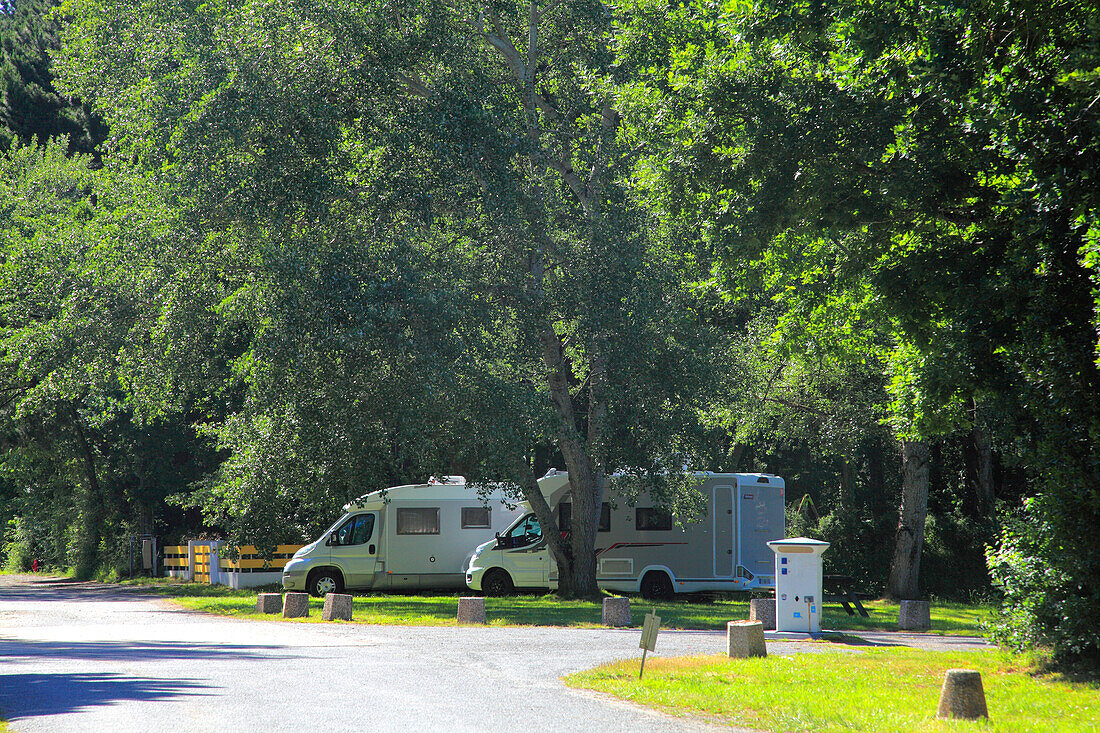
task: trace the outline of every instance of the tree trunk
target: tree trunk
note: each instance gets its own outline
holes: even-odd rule
[[[983,516],[989,516],[992,512],[996,500],[993,475],[993,456],[989,440],[983,428],[975,422],[972,432],[972,438],[976,455],[976,465],[974,486],[976,502],[979,513]]]
[[[575,573],[572,550],[563,538],[552,511],[537,482],[535,474],[527,460],[517,457],[514,462],[516,475],[522,477],[521,487],[525,497],[538,519],[551,554],[558,568],[558,594],[567,597],[574,597],[573,578]]]
[[[603,489],[603,476],[601,471],[594,470],[585,442],[578,429],[567,377],[568,372],[559,337],[550,329],[542,335],[543,360],[547,370],[547,378],[558,419],[558,446],[564,458],[569,477],[572,514],[570,531],[571,573],[565,584],[570,594],[577,597],[590,597],[598,594],[595,566],[595,538]],[[559,593],[565,593],[559,580]],[[564,574],[559,567],[559,579]]]
[[[926,442],[902,440],[902,463],[903,475],[902,496],[895,542],[895,548],[887,586],[887,595],[895,599],[916,600],[920,598],[919,585],[920,556],[923,544],[929,487],[929,450]]]
[[[841,460],[841,475],[839,501],[840,506],[850,509],[854,507],[854,477],[851,462],[846,455]]]
[[[605,396],[606,364],[605,335],[597,334],[590,345],[588,432],[583,436],[577,422],[568,380],[571,372],[543,298],[543,259],[549,239],[538,216],[534,220],[536,240],[527,264],[531,280],[529,294],[544,323],[539,337],[548,386],[557,417],[557,442],[569,475],[572,516],[569,554],[561,552],[565,565],[559,565],[559,594],[586,597],[597,596],[595,542],[604,485],[602,439],[607,405]],[[577,199],[594,237],[599,225],[603,178],[606,168],[606,145],[597,145],[597,156],[586,180],[572,168],[572,146],[577,133],[570,118],[559,113],[552,100],[539,95],[537,81],[542,14],[538,1],[529,1],[526,44],[517,48],[493,6],[484,6],[480,15],[485,40],[497,53],[521,90],[526,135],[532,147],[529,159],[532,187],[530,191],[537,212],[543,209],[542,177],[548,166],[558,173]],[[561,141],[556,155],[543,148],[540,114],[555,127]],[[611,142],[619,122],[617,113],[607,104],[601,110],[602,133]]]
[[[875,441],[868,456],[868,466],[869,488],[871,493],[870,502],[871,513],[877,526],[879,520],[887,515],[891,504],[887,501],[886,475],[882,445],[880,441]]]
[[[104,499],[98,480],[93,453],[75,408],[69,411],[86,479],[86,487],[82,497],[81,513],[83,520],[80,540],[78,544],[76,563],[76,578],[89,578],[95,569],[104,513]]]
[[[735,472],[739,471],[739,467],[746,448],[745,443],[737,442],[734,446],[731,456],[729,468],[725,470]]]

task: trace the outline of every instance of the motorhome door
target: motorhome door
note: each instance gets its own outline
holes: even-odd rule
[[[733,493],[733,487],[729,485],[719,485],[714,487],[713,502],[714,577],[732,577],[734,569],[734,529],[735,525]]]
[[[505,566],[517,586],[544,586],[547,581],[548,563],[548,551],[543,540],[541,525],[534,515],[530,514],[516,523],[503,537],[507,559]]]
[[[346,587],[364,588],[372,585],[377,568],[378,542],[381,536],[377,512],[364,512],[351,515],[330,537],[331,562],[342,570]]]

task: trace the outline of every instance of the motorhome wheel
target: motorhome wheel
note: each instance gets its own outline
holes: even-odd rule
[[[649,599],[667,599],[672,597],[674,593],[674,589],[672,583],[667,574],[660,571],[650,571],[643,578],[640,586],[640,590],[643,597]]]
[[[482,588],[485,594],[489,596],[499,596],[511,594],[514,589],[514,584],[508,573],[504,570],[499,568],[495,568],[486,572],[482,580]]]
[[[324,569],[316,571],[311,575],[308,585],[309,592],[314,596],[319,597],[323,597],[329,593],[340,593],[343,588],[342,578],[337,571]]]

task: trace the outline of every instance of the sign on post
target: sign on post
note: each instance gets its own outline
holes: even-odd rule
[[[644,665],[647,652],[655,650],[656,639],[661,620],[660,616],[655,615],[655,608],[654,611],[645,615],[642,629],[642,633],[639,647],[643,649],[643,653],[639,675],[640,680],[644,671]]]

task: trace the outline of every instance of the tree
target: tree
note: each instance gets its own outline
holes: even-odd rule
[[[151,172],[193,232],[210,232],[198,253],[228,265],[214,273],[189,265],[223,318],[240,314],[245,347],[235,366],[245,393],[239,411],[210,429],[232,456],[201,498],[212,520],[234,522],[254,533],[289,516],[298,526],[372,477],[413,473],[456,459],[523,489],[546,526],[566,594],[595,593],[594,541],[606,476],[619,467],[653,471],[685,464],[696,407],[690,392],[704,381],[708,331],[694,329],[678,253],[649,232],[621,177],[628,169],[609,86],[611,16],[599,1],[555,5],[412,3],[209,3],[195,9],[186,4],[77,2],[62,67],[67,91],[93,101],[111,123],[113,147]],[[530,452],[550,436],[572,477],[573,529],[566,544],[536,487]]]
[[[39,148],[18,144],[2,157],[0,230],[0,412],[4,427],[0,474],[26,490],[17,494],[20,513],[30,522],[50,527],[38,540],[50,563],[72,564],[82,576],[119,561],[126,532],[151,532],[162,497],[174,485],[179,488],[204,468],[201,450],[196,450],[193,433],[177,424],[138,422],[124,386],[124,362],[150,321],[148,291],[156,289],[156,276],[146,269],[135,273],[133,264],[147,259],[147,248],[156,241],[158,225],[156,201],[136,182],[125,183],[92,168],[90,156],[67,157],[64,143],[54,140]],[[165,465],[173,465],[174,480],[154,478]],[[70,555],[70,527],[77,538],[75,553]]]
[[[1030,580],[1019,587],[1044,599],[1025,625],[1068,656],[1095,655],[1096,641],[1084,625],[1055,620],[1093,617],[1064,611],[1096,595],[1096,557],[1068,566],[1053,557],[1054,538],[1078,537],[1100,509],[1093,498],[1066,495],[1063,485],[1094,485],[1096,416],[1095,315],[1088,264],[1096,240],[1097,204],[1093,173],[1097,152],[1096,8],[1090,3],[1041,4],[1023,1],[997,5],[814,3],[797,5],[763,2],[725,6],[716,21],[713,7],[702,2],[669,9],[645,1],[634,6],[636,20],[623,36],[623,52],[660,60],[650,81],[634,90],[639,128],[669,143],[642,168],[662,208],[699,225],[702,240],[726,256],[729,270],[766,256],[776,240],[798,232],[837,242],[838,272],[862,273],[871,287],[884,330],[900,337],[890,371],[899,433],[916,441],[952,424],[965,426],[975,402],[1016,414],[1033,441],[1021,454],[1032,468],[1037,496],[1028,509],[1038,533],[1022,542],[1007,534],[1005,547],[1065,569],[1053,591]],[[914,444],[913,457],[920,464],[924,450]],[[1061,433],[1069,415],[1074,434]],[[916,544],[898,555],[913,558]],[[1002,580],[1012,588],[1012,570]]]

